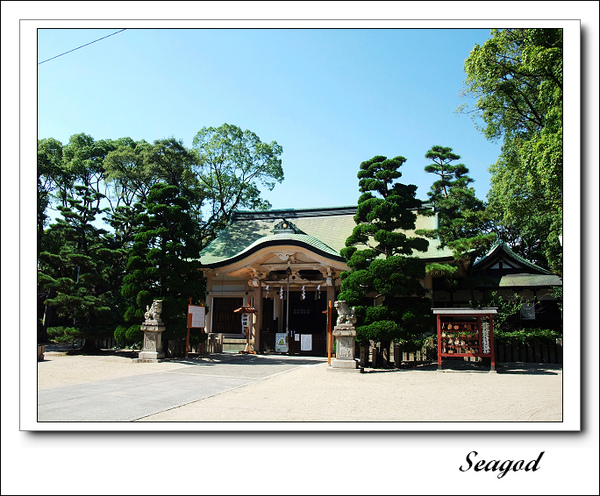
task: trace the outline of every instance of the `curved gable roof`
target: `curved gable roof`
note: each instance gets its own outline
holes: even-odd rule
[[[505,258],[511,259],[517,266],[519,265],[531,272],[549,275],[554,275],[551,271],[538,266],[530,262],[517,254],[503,241],[497,241],[490,249],[487,254],[473,264],[473,270],[478,270],[490,268],[490,266],[499,260]]]
[[[265,236],[258,239],[249,246],[233,256],[209,263],[205,261],[203,265],[213,268],[234,263],[266,247],[285,246],[295,246],[306,249],[324,257],[338,261],[345,262],[344,258],[340,256],[337,252],[316,238],[305,234],[289,234],[277,234]]]

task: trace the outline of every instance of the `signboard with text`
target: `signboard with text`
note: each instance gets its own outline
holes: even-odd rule
[[[250,323],[250,314],[244,313],[243,312],[241,319],[243,329],[244,328],[249,327]]]
[[[205,307],[196,305],[188,305],[188,326],[192,328],[205,328]]]
[[[302,333],[300,343],[301,341],[301,351],[312,351],[312,334],[303,334]]]

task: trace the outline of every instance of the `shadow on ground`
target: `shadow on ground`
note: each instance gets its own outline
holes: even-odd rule
[[[547,375],[557,375],[562,369],[562,364],[528,363],[515,363],[504,363],[496,364],[496,373],[501,374]],[[455,361],[456,362],[444,362],[441,372],[487,373],[490,373],[490,365],[484,365],[480,363]],[[386,369],[378,368],[365,368],[364,373],[370,374],[387,373],[398,373],[414,371],[437,371],[438,367],[437,363],[414,366],[408,366],[400,368],[390,368]]]
[[[291,364],[298,365],[316,365],[323,364],[327,358],[315,357],[280,355],[237,354],[235,353],[219,353],[202,356],[193,356],[186,358],[172,358],[164,359],[164,362],[177,363],[194,366],[204,366],[228,364],[235,365],[247,365],[251,364],[260,365],[287,365]]]

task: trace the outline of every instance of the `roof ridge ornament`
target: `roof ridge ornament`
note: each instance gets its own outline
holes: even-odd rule
[[[291,233],[296,234],[306,234],[302,231],[293,223],[284,218],[280,222],[275,225],[271,232],[275,234]]]

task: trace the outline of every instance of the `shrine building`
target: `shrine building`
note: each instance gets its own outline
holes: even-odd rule
[[[290,332],[290,352],[308,351],[318,355],[326,352],[326,310],[328,300],[335,301],[340,291],[340,272],[348,270],[345,259],[339,253],[355,226],[356,206],[345,207],[235,212],[229,224],[201,254],[201,260],[207,281],[206,303],[209,308],[205,330],[210,333],[223,334],[225,338],[245,338],[239,316],[233,311],[246,304],[256,310],[252,324],[252,342],[256,351],[276,351],[275,334]],[[428,252],[415,252],[415,256],[431,261],[452,261],[452,254],[448,249],[438,250],[438,244],[430,240]],[[418,214],[416,229],[432,229],[437,227],[437,217]],[[430,277],[423,281],[424,287],[431,287]],[[302,349],[302,343],[307,343],[311,349]],[[410,237],[415,232],[406,232]]]
[[[233,311],[243,306],[252,307],[255,311],[250,320],[252,346],[258,352],[285,351],[318,355],[326,354],[326,316],[327,302],[336,300],[340,290],[340,273],[348,270],[345,258],[339,255],[355,226],[356,206],[235,212],[229,224],[201,253],[202,269],[207,279],[206,305],[208,309],[205,332],[222,335],[225,339],[242,341],[246,338],[239,314]],[[482,258],[469,267],[469,276],[477,276],[475,288],[479,293],[489,288],[512,291],[552,300],[550,288],[563,285],[561,278],[519,257],[503,243],[498,243]],[[450,293],[441,279],[433,274],[421,281],[435,307],[464,305],[473,293],[459,289]],[[439,249],[439,241],[430,240],[427,252],[414,252],[414,256],[431,263],[455,263],[449,248]],[[424,215],[422,209],[417,215],[415,230],[438,228],[438,215]],[[279,349],[277,339],[283,334],[289,335],[286,349]],[[407,236],[415,236],[414,231],[406,231]],[[532,316],[530,307],[527,311],[527,319]],[[424,204],[423,209],[431,209],[430,205]]]

